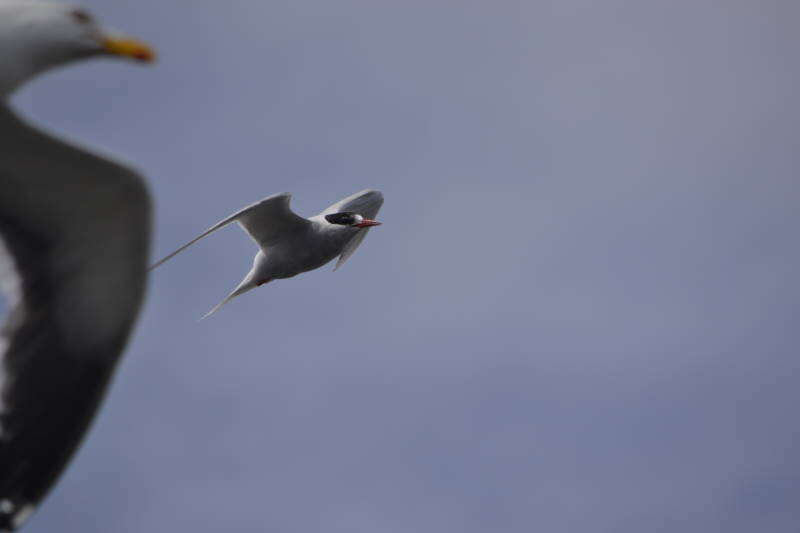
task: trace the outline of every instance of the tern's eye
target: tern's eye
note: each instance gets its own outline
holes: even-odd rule
[[[71,12],[72,18],[82,24],[90,24],[93,22],[93,18],[87,11],[80,9],[76,9]]]

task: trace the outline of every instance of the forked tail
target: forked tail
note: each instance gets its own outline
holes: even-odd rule
[[[236,297],[258,286],[258,284],[252,280],[252,275],[249,274],[240,284],[239,286],[214,307],[199,320],[203,320],[216,312],[224,305]]]

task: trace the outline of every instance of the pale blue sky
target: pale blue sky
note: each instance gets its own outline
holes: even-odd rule
[[[221,231],[155,272],[145,312],[98,422],[75,462],[25,531],[99,533],[177,532],[480,533],[796,532],[800,517],[798,298],[798,40],[799,4],[788,0],[648,2],[573,0],[515,2],[343,0],[97,2],[85,2],[103,21],[153,42],[162,55],[154,69],[102,61],[47,75],[18,95],[16,104],[41,123],[135,163],[149,178],[157,203],[155,254],[161,256],[233,210],[275,192],[292,191],[297,212],[308,215],[364,187],[381,189],[387,198],[377,227],[346,266],[334,274],[329,267],[246,294],[207,321],[196,321],[247,272],[255,248],[237,228]]]

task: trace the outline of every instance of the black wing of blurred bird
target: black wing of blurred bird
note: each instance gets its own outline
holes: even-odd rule
[[[5,272],[0,277],[13,307],[0,338],[0,391],[0,529],[13,530],[27,517],[57,478],[79,444],[99,404],[138,313],[144,293],[150,231],[150,200],[142,178],[123,166],[78,149],[29,127],[0,103],[0,231],[6,254]]]
[[[36,75],[58,66],[93,57],[123,57],[146,63],[154,59],[154,52],[146,44],[102,27],[87,11],[67,4],[22,0],[1,0],[0,5],[0,221],[0,238],[6,267],[0,279],[12,308],[0,337],[0,532],[17,529],[41,501],[77,448],[99,404],[138,313],[144,292],[150,232],[150,199],[143,180],[131,170],[51,137],[24,123],[5,103],[9,95]]]

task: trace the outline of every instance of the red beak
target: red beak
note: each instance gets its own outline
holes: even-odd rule
[[[355,227],[362,228],[381,225],[381,222],[380,222],[373,220],[367,219],[363,219],[361,223],[355,225]]]

